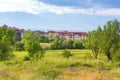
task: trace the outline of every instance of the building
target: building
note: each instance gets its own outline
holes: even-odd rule
[[[51,33],[52,34],[58,34],[60,37],[61,38],[65,37],[66,38],[70,40],[78,40],[79,38],[86,39],[87,35],[87,33],[85,32],[76,32],[62,31],[48,31],[46,32],[38,30],[33,32],[38,32],[38,33],[43,35],[46,36],[46,35]],[[23,35],[24,29],[19,29],[15,27],[8,27],[11,28],[16,31],[16,35],[17,33],[16,37],[17,41],[21,40],[21,39]]]
[[[60,38],[66,37],[67,39],[72,40],[79,40],[77,39],[82,38],[86,39],[87,35],[87,33],[85,32],[73,32],[63,31],[59,32],[55,31],[48,31],[47,34],[51,33],[54,34],[59,34]]]

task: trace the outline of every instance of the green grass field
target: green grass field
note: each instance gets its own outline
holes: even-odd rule
[[[24,51],[14,51],[13,53],[15,54],[15,58],[11,60],[7,61],[1,61],[0,64],[0,80],[120,80],[120,70],[119,63],[115,63],[111,61],[108,62],[106,57],[102,54],[100,54],[97,60],[93,58],[92,53],[90,50],[70,50],[73,55],[72,58],[71,56],[67,62],[67,59],[62,56],[62,54],[63,50],[47,50],[45,54],[44,58],[41,59],[37,61],[23,61],[24,58],[28,53]]]

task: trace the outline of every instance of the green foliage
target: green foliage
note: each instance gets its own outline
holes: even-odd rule
[[[13,53],[12,55],[12,50],[11,49],[6,43],[1,41],[0,44],[0,60],[8,60],[14,57]]]
[[[120,62],[120,49],[118,49],[115,54],[111,55],[113,56],[113,59],[112,60],[116,62]]]
[[[63,57],[67,58],[68,61],[69,57],[73,56],[73,54],[71,54],[71,52],[67,50],[64,50],[62,54],[63,56]]]
[[[51,42],[50,45],[51,49],[61,49],[62,47],[62,41],[58,35],[56,35],[54,39],[55,40]]]
[[[102,28],[98,27],[98,30],[89,32],[88,35],[87,42],[86,40],[85,46],[90,49],[92,50],[94,58],[97,59],[98,54],[100,50],[99,49],[100,40],[102,35],[101,34],[101,29]]]
[[[96,59],[98,54],[99,53],[104,53],[107,57],[109,61],[110,59],[111,61],[112,57],[111,55],[115,53],[118,49],[119,47],[118,45],[120,41],[120,22],[116,20],[112,21],[108,21],[104,26],[102,30],[99,26],[97,30],[92,31],[88,33],[88,38],[85,45],[90,49],[93,51],[93,55],[94,55]]]
[[[51,43],[50,41],[50,45],[51,49],[83,49],[84,48],[83,43],[79,40],[74,40],[76,41],[67,39],[64,37],[60,39],[60,37],[58,36],[56,36],[55,41],[54,39]]]
[[[53,33],[55,34],[51,33],[48,33],[46,36],[46,37],[49,41],[50,42],[51,42],[58,38],[60,36],[56,33],[57,34]]]
[[[39,41],[39,34],[35,32],[33,32],[29,30],[30,31],[26,31],[23,36],[22,41],[24,45],[25,50],[29,52],[29,56],[34,59],[35,57],[35,60],[38,56],[39,58],[39,53],[42,53],[40,52],[41,48]]]
[[[31,60],[29,56],[25,56],[23,59],[25,61],[27,61]]]
[[[11,45],[15,44],[14,43],[14,40],[16,33],[15,31],[9,28],[5,25],[4,25],[0,27],[0,40],[7,42]]]
[[[63,49],[67,49],[73,45],[69,45],[69,43],[70,43],[68,39],[64,38],[63,37],[61,45]]]
[[[83,49],[84,48],[83,43],[78,40],[76,40],[75,42],[74,40],[73,47],[75,49]]]
[[[39,39],[40,37],[40,42],[45,43],[46,43],[50,42],[48,38],[49,37],[47,37],[42,34],[40,34],[40,35]]]
[[[100,47],[103,53],[105,53],[108,58],[108,60],[111,60],[112,58],[111,54],[116,52],[116,51],[118,48],[118,46],[117,46],[120,41],[120,34],[119,36],[120,32],[120,22],[116,20],[112,21],[108,21],[106,25],[104,25],[103,33],[102,40],[103,40],[105,41],[101,41],[101,47]]]
[[[18,51],[23,51],[24,49],[24,45],[21,41],[17,41],[15,44],[15,50]]]
[[[3,26],[1,26],[0,29],[0,60],[7,60],[13,58],[14,55],[12,53],[12,47],[14,43],[15,31],[11,29],[7,28],[7,26],[5,25]]]

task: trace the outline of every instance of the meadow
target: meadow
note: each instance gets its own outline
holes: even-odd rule
[[[62,54],[63,50],[46,50],[45,56],[43,58],[36,61],[34,60],[35,61],[24,60],[24,58],[28,53],[29,52],[21,51],[14,51],[13,53],[15,54],[15,58],[14,58],[11,60],[5,61],[1,61],[0,64],[0,80],[120,80],[120,63],[112,61],[107,61],[106,55],[105,57],[104,54],[99,54],[98,59],[94,59],[91,51],[86,49],[80,50],[72,49],[74,50],[70,50],[73,55],[73,56],[70,57],[68,61],[64,56],[63,58]]]

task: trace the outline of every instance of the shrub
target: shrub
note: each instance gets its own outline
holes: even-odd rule
[[[24,44],[19,41],[18,40],[15,44],[15,50],[18,51],[23,51],[24,49]]]
[[[71,53],[71,52],[67,50],[64,50],[62,54],[63,56],[63,57],[67,58],[67,61],[71,55],[72,56],[74,55],[72,54]]]
[[[113,61],[118,62],[120,62],[120,49],[117,51],[116,52],[113,56]]]
[[[31,60],[29,56],[25,56],[23,60],[26,61],[27,61]]]
[[[1,41],[0,44],[0,60],[8,60],[13,58],[14,57],[14,53],[13,55],[10,47],[11,46],[9,46],[4,42]]]

